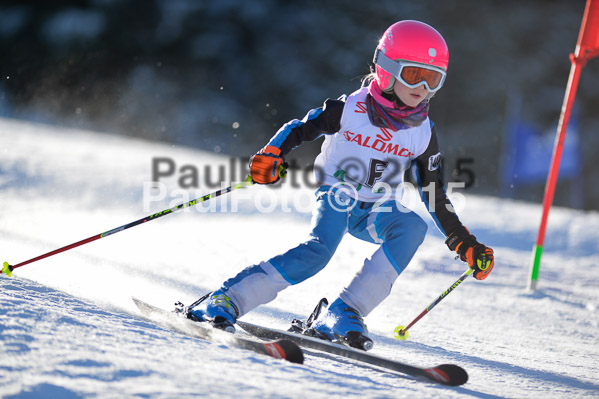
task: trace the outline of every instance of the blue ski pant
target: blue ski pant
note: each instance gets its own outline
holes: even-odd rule
[[[221,288],[239,308],[241,316],[257,306],[272,301],[279,291],[291,285],[297,284],[315,275],[328,264],[346,233],[365,241],[381,245],[371,257],[365,260],[362,268],[347,287],[340,294],[340,298],[350,306],[358,309],[364,317],[389,295],[393,284],[399,275],[407,266],[426,235],[427,225],[419,216],[393,200],[382,203],[362,202],[349,197],[341,191],[325,186],[316,191],[316,204],[313,212],[310,236],[308,240],[280,255],[276,256],[265,262],[246,268],[236,276],[226,281]]]

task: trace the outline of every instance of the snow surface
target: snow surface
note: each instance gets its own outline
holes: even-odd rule
[[[465,265],[453,257],[432,225],[422,247],[396,284],[389,298],[366,319],[375,343],[374,353],[423,367],[450,362],[465,367],[471,380],[462,387],[450,388],[321,356],[308,355],[304,365],[295,365],[249,352],[190,338],[154,325],[140,316],[130,299],[132,295],[168,309],[176,299],[189,303],[246,266],[286,250],[306,237],[309,229],[311,189],[285,186],[281,188],[253,186],[224,196],[229,202],[217,201],[173,214],[17,269],[11,278],[0,276],[0,397],[7,398],[145,397],[150,398],[220,397],[401,398],[599,398],[599,290],[599,268],[596,261],[599,239],[599,213],[555,208],[551,213],[538,291],[526,291],[530,256],[541,214],[539,205],[466,194],[461,219],[480,240],[495,248],[497,260],[493,274],[484,282],[468,279],[410,330],[409,341],[393,340],[393,328],[410,321],[464,272]],[[163,181],[163,191],[149,188],[152,157],[171,157],[178,166],[195,165],[202,174],[204,165],[228,165],[227,158],[200,151],[86,132],[0,119],[0,260],[16,264],[52,250],[139,219],[148,214],[214,190],[202,186],[190,193],[180,188],[177,175]],[[322,296],[333,299],[376,247],[347,236],[329,266],[316,277],[282,292],[276,300],[245,316],[243,320],[285,328],[293,317],[306,317]],[[151,200],[164,193],[163,201]]]

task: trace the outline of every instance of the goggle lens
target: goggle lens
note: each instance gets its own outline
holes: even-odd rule
[[[414,66],[404,66],[400,72],[400,76],[403,81],[409,85],[415,85],[424,81],[427,83],[430,90],[434,90],[438,88],[441,83],[443,79],[443,75],[440,72],[429,69],[422,68]]]

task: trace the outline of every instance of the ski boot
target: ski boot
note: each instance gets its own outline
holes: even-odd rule
[[[179,302],[175,304],[175,312],[181,313],[186,317],[194,321],[203,322],[208,322],[214,327],[231,333],[235,332],[235,325],[239,312],[235,304],[220,290],[219,290],[204,296],[188,307],[183,306],[183,304]]]
[[[355,309],[350,307],[339,298],[331,304],[325,312],[322,312],[323,307],[328,304],[327,298],[323,298],[305,323],[296,319],[292,321],[292,326],[288,331],[297,332],[314,337],[324,339],[367,351],[373,348],[373,341],[367,335],[367,329],[359,312]]]

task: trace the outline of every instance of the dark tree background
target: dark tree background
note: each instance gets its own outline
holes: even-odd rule
[[[437,127],[445,160],[446,180],[459,158],[472,158],[476,179],[470,193],[500,195],[540,202],[545,181],[508,191],[500,191],[501,176],[502,152],[506,150],[504,136],[509,123],[510,104],[517,104],[519,116],[542,131],[555,131],[570,68],[569,53],[574,51],[585,4],[585,0],[552,0],[500,1],[449,0],[314,1],[152,0],[0,1],[0,116],[11,117],[174,143],[237,156],[249,156],[262,147],[275,131],[291,118],[302,118],[309,109],[320,106],[325,99],[354,91],[369,68],[378,39],[389,25],[401,19],[417,19],[435,26],[445,37],[450,49],[450,66],[446,85],[432,101],[431,116]],[[582,144],[580,182],[559,181],[555,204],[599,210],[598,175],[593,162],[599,146],[599,59],[593,59],[583,70],[575,108]],[[301,165],[310,164],[320,148],[319,142],[305,145],[291,155]],[[583,198],[572,201],[571,191],[582,182]]]

